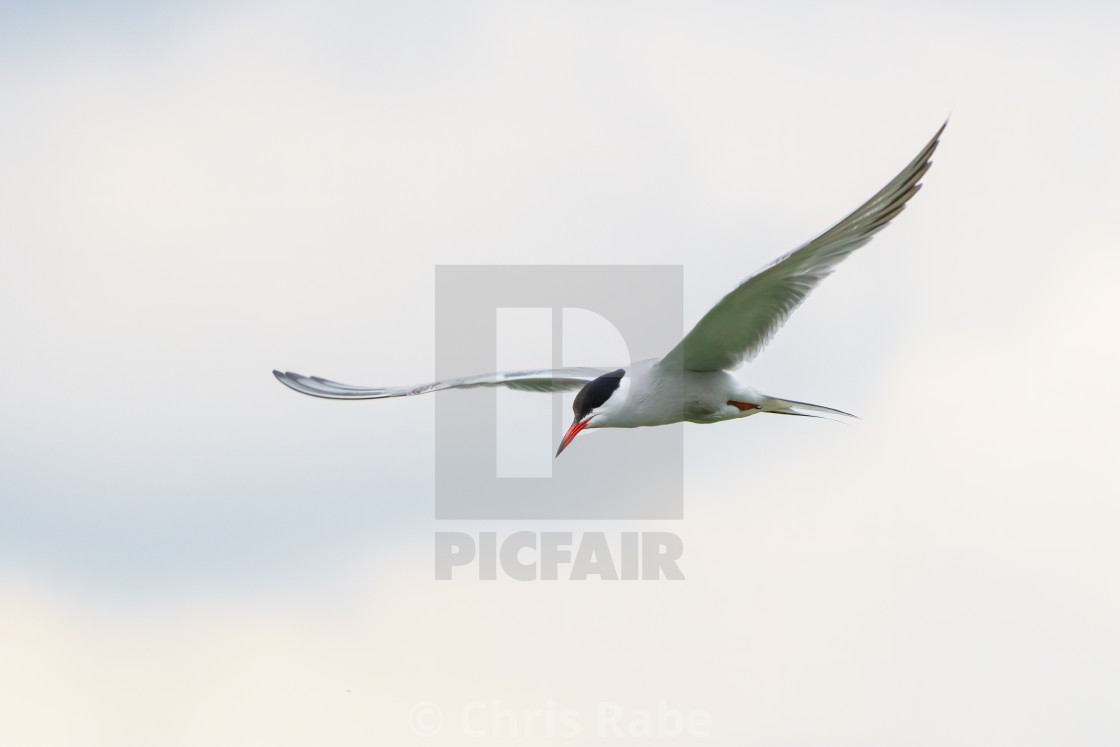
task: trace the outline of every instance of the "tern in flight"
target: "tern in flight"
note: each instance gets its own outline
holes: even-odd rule
[[[706,424],[767,413],[821,417],[812,413],[852,416],[832,408],[762,395],[732,372],[755,357],[803,300],[847,256],[866,243],[900,213],[921,186],[919,182],[928,169],[947,121],[913,160],[877,194],[830,229],[746,279],[708,311],[693,328],[664,358],[637,362],[621,368],[568,368],[492,373],[403,387],[359,387],[289,372],[272,371],[280,382],[302,394],[331,399],[374,399],[415,395],[449,389],[481,387],[505,387],[513,390],[550,393],[578,390],[573,405],[574,421],[561,440],[557,457],[584,428],[627,428],[664,425],[683,421]]]

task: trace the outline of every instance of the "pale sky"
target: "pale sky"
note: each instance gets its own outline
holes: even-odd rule
[[[454,723],[430,739],[409,729],[410,708],[431,701],[451,715],[473,700],[522,711],[613,702],[637,709],[667,704],[711,714],[710,745],[1093,745],[1120,742],[1120,480],[1115,476],[1120,256],[1117,251],[1120,12],[1106,4],[692,3],[225,3],[175,7],[121,2],[0,9],[0,247],[0,338],[8,377],[0,401],[0,743],[27,745],[466,744]],[[686,519],[669,525],[685,542],[684,583],[433,583],[433,402],[429,399],[339,404],[296,396],[270,377],[274,367],[369,385],[421,382],[433,376],[433,269],[440,264],[683,264],[687,325],[745,276],[831,225],[893,177],[950,113],[951,121],[924,188],[899,219],[820,287],[745,375],[759,390],[857,413],[854,425],[767,417],[686,430]],[[603,330],[579,354],[615,356],[619,341]]]

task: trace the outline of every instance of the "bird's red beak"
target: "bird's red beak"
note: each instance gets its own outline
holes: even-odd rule
[[[586,427],[592,418],[590,417],[582,421],[573,423],[564,436],[555,457],[557,457],[563,452],[576,436],[581,431]]]

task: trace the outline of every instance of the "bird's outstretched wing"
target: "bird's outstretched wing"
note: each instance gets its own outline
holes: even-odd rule
[[[529,371],[501,372],[446,380],[412,386],[392,387],[363,387],[348,385],[317,377],[309,377],[291,372],[273,371],[274,376],[282,383],[294,390],[307,395],[331,399],[374,399],[415,395],[447,389],[483,387],[505,387],[513,390],[545,393],[571,391],[578,391],[588,382],[613,369],[581,367]]]
[[[902,211],[906,203],[920,189],[919,181],[931,165],[931,157],[946,126],[946,122],[911,163],[873,197],[837,224],[808,243],[784,256],[743,282],[715,305],[661,362],[665,365],[700,371],[732,369],[751,359],[759,353],[789,316],[824,278],[831,274],[837,264],[868,241]]]

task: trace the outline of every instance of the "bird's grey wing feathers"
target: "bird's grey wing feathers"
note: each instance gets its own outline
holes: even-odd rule
[[[920,188],[919,181],[930,167],[932,155],[946,126],[946,121],[917,156],[889,183],[869,200],[837,224],[811,241],[777,260],[743,282],[714,306],[663,360],[663,364],[701,371],[732,369],[756,356],[791,314],[817,285],[834,270],[837,264],[868,241],[902,211],[906,203]]]
[[[579,391],[587,382],[614,369],[582,367],[494,373],[446,380],[413,386],[391,387],[362,387],[345,384],[313,376],[309,377],[291,372],[273,371],[274,376],[282,383],[294,390],[307,395],[331,399],[374,399],[415,395],[447,389],[485,387],[503,387],[520,391],[548,393],[552,392]]]

